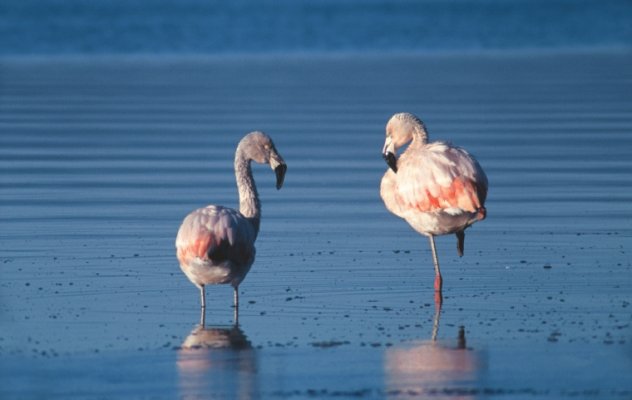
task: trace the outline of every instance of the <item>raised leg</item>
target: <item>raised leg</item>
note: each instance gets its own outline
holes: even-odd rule
[[[438,259],[434,240],[434,236],[430,235],[429,238],[433,259],[435,271],[435,277],[434,288],[436,292],[442,292],[442,277],[440,271],[439,263]]]
[[[457,241],[457,254],[460,256],[458,257],[462,257],[464,252],[464,231],[458,231],[457,233],[456,231]]]

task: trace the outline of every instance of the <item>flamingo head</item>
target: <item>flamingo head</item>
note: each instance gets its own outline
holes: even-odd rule
[[[424,145],[427,141],[427,134],[424,123],[420,119],[414,115],[409,113],[397,113],[390,118],[386,126],[386,137],[384,146],[382,152],[383,157],[390,168],[396,173],[397,171],[397,150],[413,140],[420,140]]]
[[[240,143],[239,147],[241,147],[249,159],[261,164],[269,164],[274,171],[276,176],[276,186],[277,190],[282,187],[287,169],[287,165],[277,150],[271,138],[263,132],[259,131],[254,131],[245,136]]]

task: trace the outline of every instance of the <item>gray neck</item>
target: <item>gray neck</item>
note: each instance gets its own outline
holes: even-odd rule
[[[241,151],[237,151],[235,158],[235,171],[240,203],[239,209],[240,213],[246,217],[253,225],[256,235],[259,231],[261,212],[261,206],[252,173],[251,166],[251,160],[244,155]]]

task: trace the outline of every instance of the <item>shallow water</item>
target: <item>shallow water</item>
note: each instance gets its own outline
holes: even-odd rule
[[[632,394],[631,264],[632,232],[632,56],[611,54],[585,54],[573,56],[430,57],[141,58],[29,60],[5,60],[0,66],[0,179],[2,280],[0,284],[0,398],[81,398],[326,397],[561,398],[629,398]],[[450,140],[474,153],[489,176],[488,218],[467,231],[464,258],[457,258],[453,236],[437,239],[444,278],[444,304],[437,315],[432,293],[433,269],[428,242],[384,209],[378,194],[379,181],[386,167],[380,156],[386,120],[393,112],[413,111],[425,120],[432,139]],[[199,320],[198,292],[178,269],[173,243],[180,221],[191,210],[209,203],[236,205],[232,159],[235,146],[243,134],[255,128],[269,132],[289,166],[283,190],[274,190],[274,175],[266,166],[254,169],[264,209],[256,263],[241,287],[240,329],[232,331],[231,288],[208,287],[207,331],[189,338],[215,348],[187,348],[186,341]],[[462,325],[466,339],[465,349],[456,339]]]

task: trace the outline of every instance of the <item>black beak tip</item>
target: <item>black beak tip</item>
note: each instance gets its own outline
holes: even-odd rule
[[[393,171],[393,172],[397,173],[397,159],[393,153],[389,152],[383,154],[383,157],[387,164]]]
[[[285,174],[287,170],[287,168],[286,164],[280,164],[275,168],[276,182],[276,188],[277,190],[281,189],[282,186],[284,181]]]

